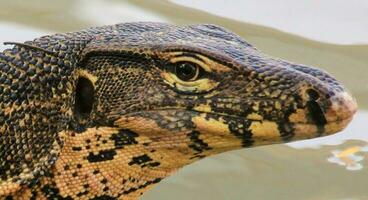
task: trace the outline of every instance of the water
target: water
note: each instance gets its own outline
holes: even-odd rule
[[[295,28],[295,18],[301,19],[308,15],[315,4],[302,2],[299,6],[289,2],[288,6],[295,6],[287,11],[292,17],[285,17],[285,7],[275,6],[270,9],[266,6],[274,1],[262,0],[262,7],[253,0],[248,0],[241,4],[227,3],[225,8],[219,0],[203,0],[199,1],[175,0],[177,4],[168,1],[74,0],[53,1],[43,0],[24,1],[18,0],[0,0],[0,42],[9,41],[24,41],[46,34],[79,30],[86,27],[132,21],[159,21],[179,24],[200,23],[213,23],[221,25],[237,33],[261,50],[271,55],[293,61],[323,68],[340,80],[348,87],[357,99],[360,109],[350,126],[341,133],[324,138],[292,143],[287,145],[274,145],[230,152],[208,158],[186,167],[175,175],[166,179],[142,197],[143,200],[166,199],[210,199],[214,200],[229,199],[299,199],[307,200],[314,199],[368,199],[368,192],[366,188],[368,177],[368,132],[367,128],[368,112],[368,70],[367,19],[366,12],[367,4],[355,0],[347,3],[343,10],[347,14],[341,21],[340,9],[344,1],[338,0],[339,6],[328,11],[328,15],[323,13],[325,4],[321,5],[321,11],[312,13],[315,20],[306,21],[303,25]],[[259,6],[260,10],[250,15],[246,10]],[[281,19],[273,24],[271,19]],[[210,13],[215,12],[223,18]],[[0,45],[0,49],[7,48]]]

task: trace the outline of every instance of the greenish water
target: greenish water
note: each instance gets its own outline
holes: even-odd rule
[[[0,0],[0,42],[9,41],[22,41],[31,39],[45,34],[79,30],[86,27],[132,21],[160,21],[178,24],[203,23],[214,23],[225,27],[237,33],[261,50],[271,55],[296,62],[319,67],[325,69],[346,85],[358,100],[360,110],[350,126],[341,133],[324,138],[306,141],[285,145],[275,145],[229,152],[202,160],[184,168],[175,175],[165,180],[142,197],[143,200],[166,199],[270,199],[301,199],[305,200],[316,199],[368,199],[368,191],[366,186],[368,182],[368,132],[367,128],[368,112],[363,109],[368,109],[368,45],[341,45],[319,42],[273,29],[261,26],[221,17],[198,10],[178,5],[168,1],[76,0],[64,0],[60,1],[38,0],[29,1],[13,0]],[[6,48],[0,45],[0,49]]]

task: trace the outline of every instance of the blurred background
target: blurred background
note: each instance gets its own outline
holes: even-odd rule
[[[204,159],[186,167],[145,194],[141,199],[145,200],[172,199],[212,200],[237,199],[298,199],[309,200],[316,199],[361,200],[368,199],[368,109],[368,0],[326,0],[322,1],[314,0],[241,0],[160,0],[126,0],[61,0],[57,1],[43,0],[24,1],[20,0],[0,0],[0,51],[6,48],[2,43],[6,41],[24,41],[48,34],[74,31],[93,26],[135,21],[157,21],[177,24],[214,23],[225,27],[235,32],[267,54],[299,63],[315,66],[326,70],[347,86],[357,99],[359,106],[359,111],[350,126],[340,134],[313,140],[234,151]]]

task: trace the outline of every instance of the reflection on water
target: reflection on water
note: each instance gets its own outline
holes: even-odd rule
[[[205,159],[186,167],[177,174],[165,180],[157,187],[145,194],[142,199],[146,200],[163,199],[202,199],[286,199],[368,199],[368,192],[366,187],[368,178],[368,155],[367,151],[368,141],[367,125],[368,113],[360,110],[350,126],[340,134],[318,139],[298,142],[287,145],[276,145],[242,150],[231,152]],[[213,23],[221,25],[237,33],[266,53],[300,63],[322,67],[347,85],[357,98],[360,108],[368,108],[368,83],[367,79],[368,45],[340,45],[321,43],[268,28],[223,18],[197,10],[179,6],[167,1],[78,0],[65,0],[59,1],[37,0],[30,1],[14,0],[0,0],[0,42],[9,41],[25,41],[45,34],[78,30],[85,27],[129,21],[164,21],[178,24],[201,23]],[[7,48],[0,45],[0,49]]]
[[[354,161],[365,167],[360,170],[351,171],[337,164],[329,162],[328,160],[336,149],[343,150],[358,146],[362,147],[367,145],[367,142],[353,140],[349,140],[337,146],[322,146],[317,149],[304,149],[296,150],[286,145],[276,145],[236,151],[216,156],[209,159],[205,159],[181,170],[179,174],[164,180],[164,182],[143,196],[145,200],[162,199],[176,199],[180,200],[191,199],[199,200],[202,199],[220,200],[227,199],[265,199],[269,200],[278,199],[288,199],[286,200],[303,199],[307,200],[314,199],[320,200],[351,199],[359,199],[363,200],[368,199],[368,193],[366,188],[368,175],[367,171],[368,159],[364,159],[360,161]],[[356,152],[357,156],[367,155],[368,153]]]
[[[356,155],[359,153],[368,152],[368,145],[364,146],[355,146],[351,147],[341,150],[333,150],[332,152],[332,156],[331,156],[327,159],[329,162],[338,164],[346,167],[347,170],[360,170],[363,168],[363,164],[360,162],[364,159],[364,155]]]

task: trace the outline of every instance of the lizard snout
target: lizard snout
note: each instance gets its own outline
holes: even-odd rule
[[[326,122],[325,129],[326,133],[331,134],[329,133],[334,133],[340,131],[344,129],[352,119],[357,110],[357,105],[356,101],[348,92],[344,91],[343,91],[336,94],[328,99],[329,103],[329,107],[326,108],[325,113]]]
[[[354,98],[343,88],[332,90],[331,88],[323,87],[307,86],[309,87],[303,87],[299,92],[301,98],[299,103],[302,104],[294,113],[289,116],[289,121],[293,124],[297,134],[304,134],[306,129],[311,132],[315,132],[320,135],[329,135],[340,131],[344,129],[352,119],[357,109],[357,104]]]

